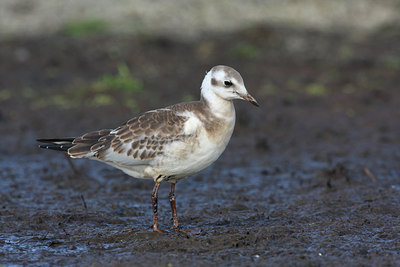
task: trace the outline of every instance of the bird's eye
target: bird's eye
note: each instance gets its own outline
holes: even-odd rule
[[[229,87],[233,85],[231,81],[224,81],[224,85],[227,87]]]

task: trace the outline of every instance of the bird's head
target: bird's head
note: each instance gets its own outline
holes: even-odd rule
[[[230,67],[222,65],[219,65],[212,68],[206,75],[203,81],[202,86],[202,90],[210,90],[216,95],[223,99],[228,100],[240,99],[248,101],[254,105],[258,107],[259,105],[255,99],[248,93],[243,80],[240,74],[234,69]]]

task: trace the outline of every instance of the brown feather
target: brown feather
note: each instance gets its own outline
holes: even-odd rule
[[[206,101],[202,100],[195,102],[183,103],[171,106],[166,108],[144,113],[139,116],[132,119],[114,130],[107,129],[98,131],[89,132],[73,141],[74,146],[67,151],[72,157],[84,157],[85,154],[92,155],[91,152],[100,159],[104,158],[110,147],[115,153],[123,153],[135,159],[148,160],[153,158],[163,153],[165,145],[175,142],[184,142],[192,136],[182,135],[185,123],[189,117],[177,115],[186,111],[202,114],[199,117],[206,129],[211,134],[217,131],[219,126],[218,119],[211,112]],[[212,122],[206,118],[212,118]]]

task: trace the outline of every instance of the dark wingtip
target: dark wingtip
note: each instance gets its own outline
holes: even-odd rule
[[[73,146],[73,144],[71,144],[59,145],[55,144],[47,144],[42,145],[39,145],[39,148],[46,149],[61,151],[69,151],[67,150]]]
[[[45,143],[49,143],[64,142],[68,143],[69,142],[73,142],[75,138],[76,137],[69,137],[65,138],[52,138],[48,139],[40,138],[35,140],[38,142]]]
[[[57,138],[49,139],[43,139],[39,138],[41,139],[37,139],[36,138],[37,142],[43,143],[45,144],[39,144],[38,147],[44,149],[56,150],[61,151],[66,151],[73,146],[73,143],[72,143],[75,138],[63,138],[55,139]]]

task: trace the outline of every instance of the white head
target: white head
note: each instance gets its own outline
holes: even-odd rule
[[[246,89],[242,78],[240,74],[234,69],[230,67],[222,65],[219,65],[212,68],[206,75],[202,83],[201,90],[202,88],[202,94],[205,98],[208,95],[213,94],[222,99],[229,101],[236,99],[240,99],[248,101],[254,105],[259,106],[256,100],[248,93]]]

